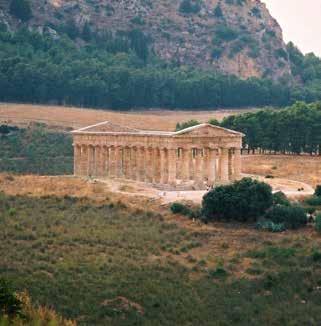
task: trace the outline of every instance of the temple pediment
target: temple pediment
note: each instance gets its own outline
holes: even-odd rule
[[[181,136],[202,137],[225,137],[229,136],[230,137],[240,137],[244,136],[242,133],[209,124],[201,124],[195,126],[184,129],[175,133],[176,138],[177,137]]]
[[[81,132],[98,133],[105,132],[118,133],[135,133],[139,131],[136,129],[123,126],[113,123],[109,121],[104,122],[93,125],[77,130],[77,132]]]

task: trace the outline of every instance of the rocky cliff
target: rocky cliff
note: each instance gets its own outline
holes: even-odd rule
[[[271,16],[264,3],[259,0],[80,0],[76,1],[68,0],[36,0],[30,1],[33,16],[24,23],[9,11],[10,1],[0,0],[0,21],[10,29],[15,29],[23,24],[42,32],[46,30],[54,37],[58,37],[61,32],[61,26],[67,26],[71,24],[79,31],[86,29],[92,33],[100,34],[107,31],[112,34],[127,33],[134,30],[138,30],[146,36],[150,50],[162,59],[184,65],[191,65],[210,70],[217,69],[228,74],[234,74],[243,78],[255,76],[260,77],[269,77],[275,79],[291,74],[289,59],[282,35],[282,31],[276,20]],[[80,38],[77,43],[82,44]]]

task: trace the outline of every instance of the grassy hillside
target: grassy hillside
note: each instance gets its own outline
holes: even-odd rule
[[[50,175],[73,174],[73,156],[72,139],[70,135],[66,133],[61,133],[49,131],[42,125],[36,124],[24,129],[12,129],[9,134],[0,132],[0,146],[1,150],[0,163],[0,172],[24,173],[25,174],[30,173],[37,174]]]
[[[126,207],[123,203],[106,200],[104,204],[96,204],[87,199],[47,197],[42,198],[12,197],[0,194],[0,253],[0,275],[15,280],[18,289],[27,289],[35,302],[52,307],[67,318],[76,319],[80,325],[232,325],[287,325],[320,325],[321,267],[320,239],[312,231],[303,230],[298,233],[288,233],[277,235],[266,234],[246,228],[240,229],[237,225],[190,227],[164,212],[154,213],[135,208]],[[210,242],[216,245],[209,249]]]

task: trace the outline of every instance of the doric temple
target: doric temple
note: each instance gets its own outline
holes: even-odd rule
[[[121,178],[150,183],[156,186],[181,187],[188,189],[200,189],[217,184],[227,183],[240,178],[241,168],[241,150],[243,134],[238,132],[207,124],[202,124],[176,132],[154,131],[139,130],[118,125],[107,121],[88,127],[73,131],[74,159],[74,175],[101,178]]]

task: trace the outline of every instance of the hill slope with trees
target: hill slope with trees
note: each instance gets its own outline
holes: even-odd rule
[[[98,37],[114,36],[131,41],[134,36],[141,39],[133,41],[143,56],[155,55],[163,60],[181,65],[193,65],[203,69],[216,70],[229,74],[234,74],[243,78],[267,76],[273,78],[279,78],[290,74],[290,65],[285,44],[282,37],[282,31],[276,20],[271,16],[264,3],[260,1],[244,0],[167,0],[149,1],[144,0],[118,1],[107,0],[95,1],[81,0],[77,1],[57,0],[10,0],[0,2],[0,20],[11,30],[15,30],[23,25],[43,33],[48,33],[57,38],[62,34],[66,33],[79,44],[87,43]]]
[[[77,6],[75,1],[46,1],[12,0],[0,2],[0,101],[59,104],[118,109],[161,107],[168,108],[211,108],[265,106],[286,106],[298,100],[310,102],[321,99],[321,59],[312,54],[303,55],[292,43],[284,46],[280,28],[260,2],[223,0],[211,2],[211,20],[208,16],[209,1],[173,1],[166,11],[161,4],[150,4],[151,8],[146,10],[147,2],[131,1],[126,9],[117,4],[113,10],[108,5],[108,0],[97,3],[79,1]],[[189,30],[187,26],[197,26],[210,20],[214,23],[210,32],[216,46],[200,38],[201,48],[212,53],[211,66],[203,55],[194,51],[194,37],[200,32]],[[244,74],[234,67],[235,63],[248,67],[239,57],[253,52],[266,53],[263,57],[258,56],[256,65],[261,72]],[[158,22],[157,13],[162,17],[169,9],[174,12],[179,28],[167,30],[168,24]],[[178,58],[161,52],[176,43],[178,56],[184,51],[185,55]],[[109,26],[126,11],[126,19]],[[268,58],[278,57],[276,65],[270,66]],[[243,30],[245,13],[248,25],[252,30]],[[178,36],[184,39],[184,45],[173,41]],[[263,38],[258,44],[252,40],[259,35]],[[202,62],[193,61],[189,56],[193,56]],[[163,44],[163,37],[170,39]],[[262,29],[255,25],[260,21]],[[110,9],[113,14],[105,14]],[[187,35],[191,37],[188,44]]]

